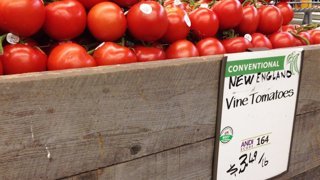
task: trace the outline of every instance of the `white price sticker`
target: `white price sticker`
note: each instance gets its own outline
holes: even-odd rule
[[[252,40],[252,36],[250,34],[246,34],[245,33],[244,38],[251,42]]]
[[[11,44],[17,44],[20,40],[19,36],[15,35],[11,33],[8,33],[6,37],[7,42]]]
[[[145,14],[151,14],[152,12],[152,7],[148,4],[141,4],[140,6],[140,10]]]
[[[191,27],[191,21],[187,13],[185,13],[184,18],[184,20],[187,26],[190,27]]]
[[[174,6],[178,6],[182,4],[183,3],[179,0],[174,0]]]
[[[200,7],[203,8],[209,8],[209,5],[205,3],[203,4],[201,4]]]

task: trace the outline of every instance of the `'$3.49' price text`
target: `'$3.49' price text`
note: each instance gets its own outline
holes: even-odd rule
[[[267,166],[269,162],[266,157],[264,152],[262,155],[259,155],[258,151],[253,152],[255,153],[248,153],[242,154],[239,158],[239,160],[240,162],[238,167],[237,164],[230,164],[230,167],[226,172],[230,174],[235,176],[238,174],[244,173],[248,167],[256,162],[262,167],[262,168]]]

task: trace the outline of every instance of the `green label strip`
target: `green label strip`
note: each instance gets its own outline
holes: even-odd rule
[[[227,62],[225,75],[226,77],[242,75],[251,74],[262,72],[270,72],[284,69],[284,64],[285,56],[277,56],[273,57],[262,58],[250,59],[236,61],[233,61]]]

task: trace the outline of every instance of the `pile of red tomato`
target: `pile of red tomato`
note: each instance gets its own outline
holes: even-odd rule
[[[222,0],[218,1],[204,0],[166,0],[162,1],[146,0],[67,0],[53,1],[31,0],[0,0],[0,27],[1,39],[4,49],[0,48],[0,74],[13,74],[51,70],[57,70],[129,63],[180,58],[228,53],[243,52],[250,48],[278,48],[314,44],[320,43],[320,31],[311,29],[307,26],[289,25],[294,15],[292,8],[287,2],[283,1],[273,5],[257,0],[247,0],[243,2],[236,0]]]

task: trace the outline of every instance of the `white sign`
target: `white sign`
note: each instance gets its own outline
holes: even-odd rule
[[[220,120],[217,126],[217,134],[218,150],[216,151],[215,170],[214,178],[218,180],[261,180],[271,178],[287,171],[289,159],[293,126],[295,114],[302,54],[303,48],[295,48],[293,49],[273,50],[245,53],[229,54],[226,63],[225,71],[223,74],[224,83],[220,104]]]

